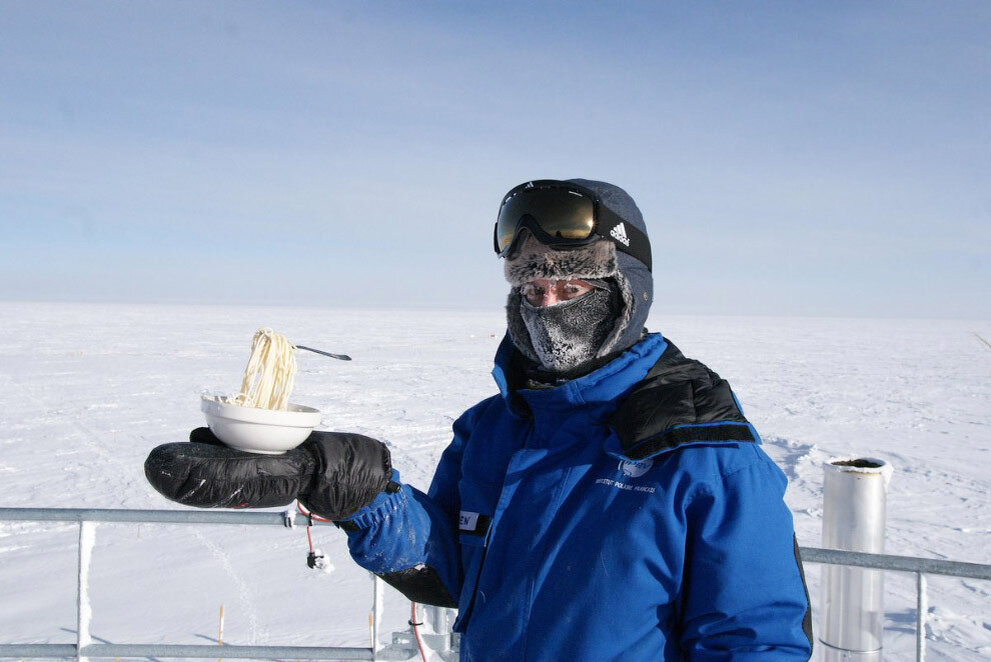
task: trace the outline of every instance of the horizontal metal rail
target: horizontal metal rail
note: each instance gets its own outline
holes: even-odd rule
[[[136,510],[112,509],[32,508],[0,508],[0,521],[120,522],[125,523],[206,524],[273,525],[285,526],[287,522],[287,512],[255,512],[224,510]],[[810,547],[800,547],[802,561],[908,572],[917,572],[991,580],[991,565],[915,557],[865,553]],[[314,519],[312,525],[332,525]]]
[[[29,644],[25,645],[0,645],[0,657],[15,658],[142,658],[146,657],[167,658],[281,659],[308,660],[376,660],[371,648],[289,646],[194,645],[150,644],[89,644],[79,649],[73,644]]]
[[[80,632],[78,644],[0,644],[0,658],[83,658],[87,657],[120,658],[148,657],[167,658],[291,659],[354,660],[383,660],[395,656],[376,648],[345,648],[337,647],[138,644],[96,644],[83,641],[84,633]],[[292,526],[295,512],[251,512],[223,510],[138,510],[50,508],[0,508],[0,521],[76,522],[82,526],[87,522],[262,525]],[[854,552],[810,547],[800,547],[802,562],[843,565],[892,571],[915,573],[917,578],[917,660],[922,661],[924,656],[925,609],[927,604],[925,576],[929,574],[991,580],[991,565],[923,558]],[[378,622],[379,597],[376,589],[374,623]],[[316,525],[329,524],[304,518],[303,523]],[[374,638],[377,647],[377,633]]]
[[[203,509],[173,510],[84,509],[64,508],[0,508],[0,521],[15,521],[108,522],[140,523],[199,524],[276,525],[286,525],[289,514],[295,511],[277,512],[252,512],[232,510],[207,510]],[[314,519],[313,525],[329,524]]]
[[[897,571],[952,576],[987,580],[991,580],[991,565],[923,558],[846,551],[820,548],[802,547],[800,553],[803,562],[821,563]]]

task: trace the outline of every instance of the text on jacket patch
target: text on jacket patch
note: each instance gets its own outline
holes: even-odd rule
[[[628,490],[638,492],[654,493],[657,488],[650,486],[637,486],[619,482],[610,479],[600,478],[596,480],[596,484],[600,484],[610,486],[619,489]]]
[[[459,519],[459,530],[468,530],[472,531],[476,529],[478,521],[479,514],[465,511],[461,511]]]
[[[653,460],[648,459],[640,461],[620,461],[618,468],[623,475],[630,478],[637,478],[644,475],[653,466]],[[606,478],[598,478],[595,483],[612,487],[618,489],[649,493],[654,493],[657,488],[649,486],[634,485]]]

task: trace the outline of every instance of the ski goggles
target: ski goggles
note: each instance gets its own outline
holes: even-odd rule
[[[494,250],[501,257],[511,257],[519,248],[524,227],[541,243],[554,248],[567,248],[584,246],[601,239],[609,240],[621,251],[629,254],[651,269],[651,256],[649,240],[645,234],[625,221],[600,202],[595,192],[587,188],[573,183],[554,180],[538,180],[521,184],[508,192],[501,203],[494,231]]]

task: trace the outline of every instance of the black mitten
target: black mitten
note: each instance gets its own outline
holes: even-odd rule
[[[302,446],[316,459],[316,468],[309,484],[303,488],[298,498],[308,510],[325,518],[337,521],[344,519],[371,503],[382,490],[397,491],[398,485],[391,481],[391,457],[388,449],[383,443],[363,435],[347,433],[313,432]]]
[[[150,484],[166,498],[184,505],[197,507],[252,508],[282,506],[293,502],[302,487],[307,485],[316,466],[315,458],[300,446],[281,455],[266,455],[244,452],[225,446],[206,428],[197,428],[190,433],[190,442],[171,443],[159,446],[152,450],[145,462],[145,475]]]
[[[372,501],[379,492],[390,486],[391,464],[388,449],[380,442],[360,435],[341,433],[315,432],[300,446],[281,455],[266,455],[244,452],[224,446],[207,428],[199,428],[190,433],[190,442],[172,443],[153,448],[145,463],[145,474],[150,484],[166,498],[184,505],[199,507],[258,508],[288,505],[298,497],[313,513],[332,519],[344,519]]]

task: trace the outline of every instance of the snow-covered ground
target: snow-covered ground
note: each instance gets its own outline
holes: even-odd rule
[[[293,401],[320,408],[326,428],[356,431],[387,441],[405,481],[425,489],[457,414],[495,390],[488,372],[504,326],[501,312],[323,310],[274,308],[0,303],[0,488],[0,507],[179,508],[156,494],[143,479],[142,461],[154,445],[183,439],[190,428],[203,424],[198,401],[203,391],[228,392],[238,387],[254,329],[269,325],[298,343],[354,356],[349,364],[302,352]],[[790,477],[789,498],[801,546],[820,545],[822,463],[833,455],[868,455],[888,459],[895,471],[888,498],[888,553],[991,564],[991,346],[991,322],[955,321],[683,317],[654,314],[649,327],[666,333],[687,355],[700,359],[730,381],[770,454]],[[117,643],[208,643],[217,639],[219,607],[224,604],[226,643],[367,646],[371,582],[347,557],[343,534],[329,527],[314,529],[315,544],[329,554],[336,569],[328,574],[306,568],[306,536],[303,528],[100,524],[90,572],[93,640]],[[0,643],[74,643],[77,526],[68,524],[0,523]],[[991,583],[932,576],[930,580],[931,628],[927,650],[929,660],[973,661],[991,659]],[[890,573],[887,578],[885,659],[910,660],[914,652],[914,578]],[[409,604],[389,589],[383,635],[406,628]],[[816,608],[820,569],[810,564],[807,575]]]

